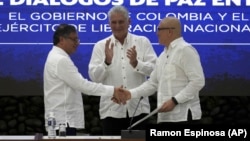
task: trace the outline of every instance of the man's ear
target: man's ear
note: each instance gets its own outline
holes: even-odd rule
[[[131,18],[129,18],[128,21],[129,24],[131,24]]]

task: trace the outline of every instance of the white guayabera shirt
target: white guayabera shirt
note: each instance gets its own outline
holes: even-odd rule
[[[89,75],[92,80],[96,82],[100,82],[107,85],[119,86],[123,85],[124,89],[131,89],[136,87],[145,82],[150,74],[154,68],[157,56],[148,38],[143,36],[139,36],[129,33],[128,33],[123,45],[118,41],[112,35],[96,43],[94,47],[92,55],[89,66]],[[139,98],[134,99],[127,101],[127,105],[119,105],[109,100],[112,98],[107,96],[102,96],[100,100],[100,107],[99,111],[101,120],[107,117],[121,118],[125,118],[127,115],[127,110],[130,117],[132,117],[139,100]],[[106,40],[111,39],[111,43],[114,43],[113,53],[114,55],[111,63],[108,67],[104,62],[105,58],[105,46]],[[150,106],[149,102],[148,97],[144,97],[141,101],[136,111],[135,116],[136,116],[142,113],[150,113]],[[135,45],[136,48],[138,64],[134,69],[129,62],[129,58],[126,56],[127,50]]]
[[[205,80],[203,70],[200,61],[199,55],[196,50],[181,37],[171,43],[168,50],[166,49],[162,52],[157,61],[156,67],[152,73],[151,73],[149,81],[148,81],[139,87],[131,90],[132,98],[136,97],[147,96],[152,95],[157,90],[157,98],[158,102],[157,106],[161,108],[162,104],[173,97],[176,99],[179,104],[170,112],[158,113],[158,122],[168,122],[187,121],[188,108],[191,110],[193,119],[201,119],[201,110],[199,96],[199,92],[205,84]]]
[[[57,123],[57,128],[60,123],[68,123],[71,127],[80,128],[84,128],[85,124],[84,123],[84,111],[82,97],[81,92],[85,94],[98,96],[103,95],[112,96],[114,92],[114,86],[106,86],[92,82],[88,81],[89,80],[83,78],[81,74],[79,73],[77,68],[72,61],[67,53],[63,50],[57,46],[53,46],[52,50],[49,53],[45,64],[44,71],[44,93],[45,115],[45,119],[47,114],[51,111],[54,111]]]

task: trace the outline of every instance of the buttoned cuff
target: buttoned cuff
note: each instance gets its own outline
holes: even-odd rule
[[[137,65],[134,69],[136,70],[134,71],[140,72],[140,71],[143,67],[143,65],[141,61],[139,60],[137,60]]]
[[[107,93],[106,91],[106,93],[107,95],[105,96],[113,96],[115,91],[115,87],[113,86],[105,85]]]
[[[135,98],[139,98],[140,97],[135,89],[130,89],[132,90],[129,90],[131,94],[131,99]]]
[[[179,103],[183,103],[187,101],[185,98],[185,96],[184,98],[181,94],[177,94],[175,97],[176,101]]]

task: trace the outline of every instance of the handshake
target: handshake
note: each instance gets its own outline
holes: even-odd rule
[[[115,87],[114,93],[112,98],[111,99],[112,101],[118,104],[126,104],[126,101],[130,99],[131,99],[131,93],[127,90],[123,88],[123,86],[119,87]]]

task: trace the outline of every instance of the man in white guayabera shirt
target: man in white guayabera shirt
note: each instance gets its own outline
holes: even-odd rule
[[[128,30],[131,20],[130,22],[129,14],[126,8],[122,6],[114,6],[108,11],[109,23],[113,34],[106,38],[101,40],[95,44],[92,55],[89,65],[89,75],[92,81],[99,82],[108,85],[119,86],[123,85],[124,88],[129,89],[134,88],[145,82],[152,71],[155,65],[156,60],[157,56],[148,38],[144,36],[139,36],[128,32]],[[130,100],[124,105],[119,105],[109,100],[112,98],[109,96],[101,96],[100,103],[100,107],[99,112],[103,127],[103,135],[120,135],[122,129],[127,129],[130,124],[131,118],[134,115],[134,122],[148,114],[150,111],[150,106],[148,97],[144,97],[139,103],[140,98]],[[134,128],[135,129],[145,129],[145,122]],[[132,114],[136,111],[134,110],[137,109],[135,114]],[[138,108],[137,108],[138,102],[139,104]]]
[[[160,124],[168,126],[172,124],[182,124],[199,123],[202,114],[201,109],[199,95],[199,91],[203,88],[205,84],[205,80],[202,66],[201,64],[199,55],[195,48],[184,40],[181,33],[181,24],[178,18],[172,17],[166,17],[159,22],[157,34],[158,38],[160,44],[165,46],[164,51],[160,55],[157,61],[155,68],[151,74],[149,79],[144,83],[138,87],[133,89],[127,90],[124,89],[124,93],[128,94],[127,99],[132,99],[137,97],[145,96],[149,96],[153,94],[157,91],[157,106],[159,107],[159,111],[157,121]]]
[[[54,112],[55,117],[57,122],[56,128],[58,131],[58,125],[62,123],[67,124],[66,133],[68,135],[76,135],[76,128],[85,128],[84,117],[84,113],[83,102],[81,93],[98,96],[104,95],[109,96],[116,96],[119,100],[118,93],[119,88],[115,88],[114,86],[105,86],[99,83],[90,82],[86,79],[79,73],[77,68],[72,61],[69,56],[76,51],[80,41],[79,40],[78,35],[74,26],[65,24],[60,24],[56,30],[53,36],[53,45],[54,45],[49,53],[45,64],[44,71],[44,93],[45,115],[45,119],[49,112]]]

